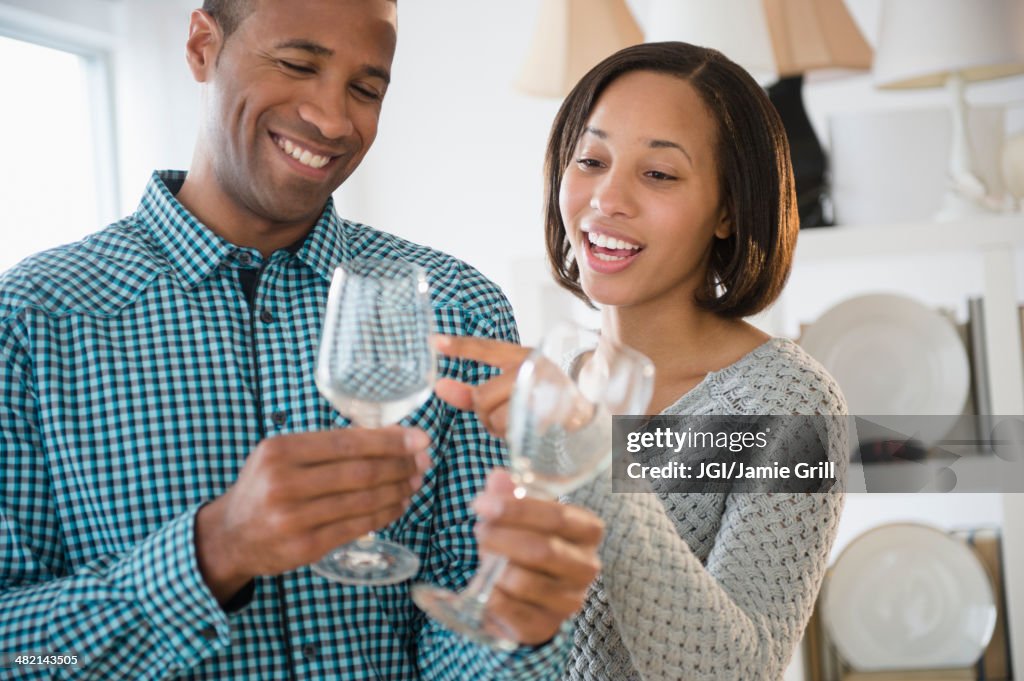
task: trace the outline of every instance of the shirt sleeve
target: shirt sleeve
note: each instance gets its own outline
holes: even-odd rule
[[[475,537],[473,533],[475,517],[468,504],[483,485],[490,469],[508,466],[507,454],[501,442],[485,431],[472,413],[457,412],[439,449],[445,453],[436,464],[436,501],[433,515],[435,543],[422,574],[422,581],[461,592],[478,567]],[[531,679],[559,679],[563,673],[572,644],[574,627],[570,618],[551,641],[541,646],[523,646],[513,652],[501,652],[476,644],[446,629],[423,613],[418,613],[424,620],[418,637],[419,665],[422,678],[431,681],[461,681],[468,678],[507,681]],[[478,318],[469,330],[471,334],[514,342],[519,342],[510,310],[505,303],[497,322]],[[497,373],[496,369],[466,361],[461,380],[475,384],[483,382]]]
[[[60,522],[59,499],[51,485],[40,432],[40,421],[29,355],[16,323],[0,323],[0,580],[0,661],[9,667],[0,671],[3,678],[49,677],[53,669],[10,666],[13,655],[70,655],[78,657],[74,678],[105,679],[114,678],[157,679],[191,667],[228,646],[230,622],[202,580],[195,554],[192,529],[198,506],[187,510],[124,554],[102,556],[86,564],[69,568]]]

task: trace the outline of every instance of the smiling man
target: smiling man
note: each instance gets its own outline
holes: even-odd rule
[[[436,625],[413,606],[407,583],[383,587],[340,586],[315,575],[308,566],[336,546],[376,529],[417,552],[422,564],[419,580],[462,589],[478,564],[471,500],[492,468],[506,465],[504,450],[473,417],[432,398],[401,427],[354,429],[316,393],[313,360],[333,268],[360,256],[417,262],[428,271],[437,326],[441,333],[516,340],[512,312],[498,288],[454,258],[337,217],[330,197],[366,155],[375,138],[396,43],[396,2],[385,0],[220,0],[192,13],[186,51],[189,68],[203,87],[203,119],[190,171],[154,173],[136,213],[79,243],[32,257],[0,278],[0,676],[48,676],[53,669],[14,662],[29,659],[73,661],[81,677],[101,679],[506,679],[558,677],[571,644],[566,621],[579,607],[596,572],[601,523],[580,508],[538,509],[512,497],[499,476],[491,480],[478,506],[486,519],[478,531],[484,546],[510,559],[490,608],[522,647],[508,654],[477,647]],[[486,381],[493,370],[468,361],[444,360],[440,374],[474,384]]]

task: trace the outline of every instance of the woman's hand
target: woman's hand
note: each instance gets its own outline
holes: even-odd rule
[[[481,553],[504,556],[508,561],[487,604],[488,612],[502,623],[503,632],[522,644],[537,645],[550,640],[558,631],[562,623],[582,608],[590,585],[600,570],[598,551],[605,527],[598,516],[584,508],[538,498],[516,498],[514,482],[507,471],[498,469],[489,473],[485,490],[473,501],[478,517],[475,532]]]
[[[472,386],[447,378],[439,379],[435,386],[435,393],[444,401],[460,410],[475,412],[479,420],[489,432],[500,438],[504,438],[507,429],[508,405],[519,367],[529,354],[530,348],[507,342],[473,337],[436,335],[434,339],[436,350],[447,356],[476,361],[501,369],[502,373],[483,384]]]

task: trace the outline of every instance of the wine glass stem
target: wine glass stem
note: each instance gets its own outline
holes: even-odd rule
[[[382,425],[380,418],[373,414],[365,414],[358,417],[353,417],[353,422],[358,426],[363,428],[372,429],[380,428]],[[354,540],[357,545],[362,544],[372,544],[376,539],[376,532],[370,531]]]
[[[487,554],[482,557],[480,568],[478,572],[462,595],[462,599],[466,607],[467,614],[474,619],[480,619],[494,589],[508,562],[504,556]]]

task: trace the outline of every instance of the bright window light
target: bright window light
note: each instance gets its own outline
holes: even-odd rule
[[[4,95],[4,106],[0,107],[0,129],[5,131],[4,152],[0,157],[0,213],[2,217],[3,246],[0,250],[0,273],[35,252],[78,240],[100,227],[98,179],[86,58],[76,54],[0,36],[0,90]]]

